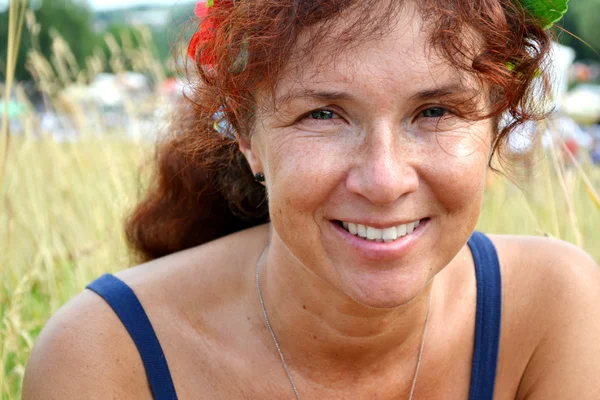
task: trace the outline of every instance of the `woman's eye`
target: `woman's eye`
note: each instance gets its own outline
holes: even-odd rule
[[[444,116],[447,112],[447,110],[443,108],[439,107],[432,107],[422,111],[421,115],[426,118],[440,118]]]
[[[328,110],[316,110],[311,112],[307,115],[312,119],[321,120],[326,120],[335,119],[338,115],[332,111]]]

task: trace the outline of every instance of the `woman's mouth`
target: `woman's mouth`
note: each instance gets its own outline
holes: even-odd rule
[[[386,224],[379,224],[372,226],[349,221],[335,220],[330,220],[331,225],[337,233],[337,238],[354,250],[358,252],[359,257],[372,261],[383,262],[397,259],[404,256],[409,253],[414,246],[419,242],[427,231],[431,221],[431,217],[427,217],[394,226],[386,226]]]
[[[415,232],[418,228],[429,220],[428,217],[408,223],[384,228],[378,228],[346,221],[337,221],[338,224],[344,229],[351,234],[367,241],[382,243],[391,243]]]

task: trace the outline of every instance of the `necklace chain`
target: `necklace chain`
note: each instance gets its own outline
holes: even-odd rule
[[[281,360],[284,369],[297,400],[301,400],[299,394],[280,346],[270,322],[263,298],[259,278],[260,264],[268,247],[267,245],[261,254],[257,263],[255,279],[259,298],[266,324],[274,343]],[[422,359],[426,335],[428,326],[431,307],[431,291],[428,300],[428,307],[425,321],[420,346],[415,371],[409,396],[409,400],[412,400]]]

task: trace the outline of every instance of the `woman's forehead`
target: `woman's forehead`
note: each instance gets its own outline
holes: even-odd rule
[[[336,30],[344,31],[343,21],[328,36],[316,42],[310,39],[310,30],[301,35],[299,40],[300,46],[307,41],[316,44],[306,57],[296,59],[289,64],[277,83],[275,93],[276,105],[297,97],[331,97],[345,99],[353,97],[386,93],[393,93],[411,99],[455,92],[477,90],[477,81],[449,64],[447,60],[441,57],[430,44],[428,30],[423,19],[409,1],[384,34],[372,39],[366,38],[346,46],[336,43]]]

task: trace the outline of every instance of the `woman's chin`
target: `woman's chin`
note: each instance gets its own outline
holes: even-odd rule
[[[380,309],[388,309],[401,307],[409,303],[421,293],[427,282],[427,278],[410,275],[391,270],[361,273],[348,273],[344,274],[338,287],[341,291],[357,303],[371,308]]]

